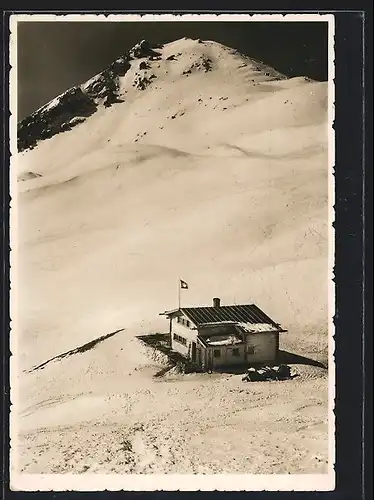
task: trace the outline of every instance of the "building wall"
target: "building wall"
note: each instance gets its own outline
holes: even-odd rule
[[[278,339],[279,333],[275,332],[266,332],[264,333],[248,334],[246,337],[246,341],[247,361],[252,362],[275,361],[277,354]]]
[[[187,357],[190,357],[191,345],[192,341],[196,341],[197,334],[197,330],[194,330],[183,325],[177,322],[175,317],[172,321],[172,330],[171,334],[172,338],[172,349]],[[187,340],[185,345],[174,339],[174,333]]]
[[[209,354],[213,368],[225,366],[231,366],[240,365],[245,362],[245,344],[236,344],[238,345],[224,346],[213,346],[208,348]],[[237,356],[233,354],[233,349],[237,349],[239,355]],[[219,357],[214,356],[216,350],[220,353]]]
[[[245,345],[236,344],[238,345],[218,346],[212,346],[207,348],[206,357],[206,364],[209,368],[213,368],[217,367],[239,365],[245,363]],[[199,334],[202,338],[206,338],[222,335],[228,335],[237,334],[235,325],[232,323],[224,323],[219,325],[209,325],[199,328]],[[237,349],[239,354],[238,356],[233,354],[233,349]],[[219,357],[214,355],[215,351],[219,352]]]
[[[210,368],[239,365],[245,362],[251,363],[264,362],[271,362],[276,360],[278,344],[279,333],[275,332],[264,332],[253,334],[248,334],[245,336],[246,344],[242,344],[225,346],[213,346],[202,350],[197,340],[198,330],[194,329],[177,322],[176,318],[173,318],[171,326],[171,348],[188,358],[191,358],[192,342],[197,343],[197,355],[196,362],[201,361],[201,365],[206,368]],[[228,325],[217,329],[214,334],[230,333],[232,327]],[[174,339],[175,334],[185,339],[185,344]],[[213,334],[212,330],[198,333],[201,335],[202,333],[206,336]],[[233,353],[233,348],[239,349],[239,355],[234,357]],[[220,357],[214,357],[214,350],[220,350]],[[198,353],[199,349],[201,349],[201,354]]]

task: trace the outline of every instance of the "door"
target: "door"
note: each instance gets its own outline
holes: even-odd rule
[[[192,342],[192,349],[191,356],[192,362],[196,363],[196,343],[194,342]]]
[[[207,371],[212,370],[213,366],[213,353],[212,349],[208,349],[204,352],[206,352],[206,369],[209,370]]]
[[[200,368],[202,364],[202,355],[201,350],[199,347],[197,350],[197,364]]]

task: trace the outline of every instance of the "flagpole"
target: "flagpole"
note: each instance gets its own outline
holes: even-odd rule
[[[181,303],[181,281],[179,277],[178,282],[178,309],[180,309]]]

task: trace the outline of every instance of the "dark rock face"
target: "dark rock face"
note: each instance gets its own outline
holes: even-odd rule
[[[160,54],[153,49],[161,47],[159,46],[151,45],[147,40],[143,40],[134,46],[129,52],[129,56],[133,59],[148,58],[151,60],[156,60],[161,58]]]
[[[133,84],[133,86],[137,88],[139,90],[144,90],[150,85],[152,80],[157,77],[153,74],[149,75],[150,76],[136,74]]]
[[[145,61],[141,61],[139,65],[139,69],[141,70],[145,70],[150,68],[150,65]]]
[[[201,64],[205,71],[206,72],[210,71],[212,68],[212,61],[209,59],[203,59]]]
[[[92,83],[85,88],[85,92],[93,99],[104,99],[104,106],[108,107],[117,102],[123,102],[118,96],[119,84],[119,77],[123,77],[131,67],[130,62],[130,58],[126,55],[113,62],[108,68],[98,75],[98,77],[94,79]]]
[[[112,74],[115,76],[124,76],[130,68],[130,58],[128,55],[124,55],[115,61],[109,66],[108,71],[113,73]]]
[[[191,68],[185,69],[182,73],[182,74],[187,75],[192,73],[192,72],[201,70],[205,72],[208,72],[212,70],[213,66],[211,59],[203,57],[200,57],[199,60],[194,63],[189,67]]]
[[[34,147],[38,141],[52,137],[58,133],[70,130],[75,126],[82,122],[97,110],[97,100],[103,100],[104,106],[108,107],[117,102],[122,102],[118,95],[119,85],[119,78],[125,75],[130,68],[130,56],[124,55],[115,61],[106,69],[95,78],[93,78],[91,83],[84,88],[84,90],[80,87],[73,87],[57,98],[54,105],[48,104],[20,122],[18,125],[18,147],[19,151]]]
[[[21,121],[18,125],[18,147],[19,151],[34,147],[39,141],[52,137],[58,133],[70,130],[95,112],[99,103],[103,103],[105,107],[109,107],[116,103],[124,101],[119,97],[119,78],[125,76],[131,66],[131,60],[144,58],[148,60],[140,62],[139,69],[144,70],[150,69],[149,61],[161,59],[161,54],[154,49],[162,48],[162,45],[151,45],[147,40],[143,40],[115,61],[107,68],[91,80],[88,84],[74,87],[52,101]],[[145,90],[156,75],[137,74],[133,85],[140,90]]]
[[[53,107],[46,106],[20,122],[18,128],[18,147],[19,151],[35,146],[38,140],[50,138],[61,131],[68,130],[79,123],[79,121],[71,121],[73,118],[80,117],[84,118],[89,116],[95,112],[97,108],[95,102],[78,87],[74,87],[64,93]]]

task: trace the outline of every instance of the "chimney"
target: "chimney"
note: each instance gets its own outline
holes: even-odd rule
[[[220,298],[215,297],[214,299],[213,297],[213,307],[218,308],[220,307]]]

